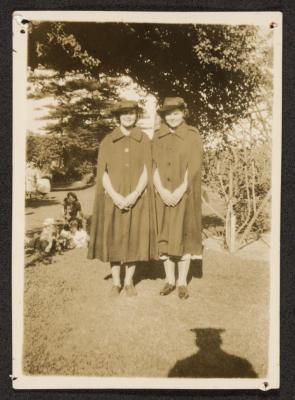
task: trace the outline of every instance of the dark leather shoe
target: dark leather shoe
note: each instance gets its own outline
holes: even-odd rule
[[[189,295],[188,291],[187,286],[179,286],[178,289],[178,295],[180,299],[186,299],[190,296]]]
[[[160,295],[163,296],[169,295],[175,288],[175,285],[174,285],[167,283],[166,283],[163,288],[160,292]]]

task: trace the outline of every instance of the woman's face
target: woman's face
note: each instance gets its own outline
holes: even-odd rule
[[[73,203],[75,200],[75,198],[71,195],[69,195],[68,198],[68,202]]]
[[[165,114],[164,118],[166,123],[172,128],[177,128],[184,120],[184,112],[180,109],[176,109],[169,111]]]
[[[120,114],[119,118],[120,122],[121,125],[125,128],[129,128],[135,125],[137,117],[137,114],[135,110],[130,110],[128,111],[124,111],[124,113]]]

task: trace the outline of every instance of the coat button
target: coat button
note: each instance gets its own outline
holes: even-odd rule
[[[125,148],[124,150],[127,154],[129,152],[129,148]]]
[[[167,178],[167,181],[170,182],[170,178]]]

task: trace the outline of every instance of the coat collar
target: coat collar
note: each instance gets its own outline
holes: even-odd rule
[[[138,127],[134,127],[131,131],[129,135],[130,137],[139,142],[141,141],[142,137],[142,130]],[[119,126],[115,128],[112,133],[112,138],[113,142],[114,142],[124,137],[126,137],[125,136]]]
[[[166,123],[162,123],[159,129],[158,134],[159,138],[160,138],[169,134],[174,134],[176,135],[183,140],[184,140],[186,134],[188,129],[188,124],[187,126],[186,122],[182,122],[176,129],[174,132],[171,132],[170,128],[169,127]]]

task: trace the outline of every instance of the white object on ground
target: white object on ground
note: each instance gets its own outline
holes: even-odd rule
[[[71,235],[73,243],[76,248],[86,248],[88,244],[89,238],[89,237],[86,231],[82,229],[78,230],[77,229],[76,233]]]
[[[51,189],[50,180],[46,178],[42,178],[37,181],[37,191],[43,194],[47,194],[50,193]]]

